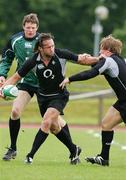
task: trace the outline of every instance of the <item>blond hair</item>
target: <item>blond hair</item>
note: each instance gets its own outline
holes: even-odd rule
[[[111,35],[108,36],[103,38],[100,43],[100,48],[106,50],[108,50],[113,53],[120,54],[121,54],[123,43],[122,44],[121,40],[115,38]]]

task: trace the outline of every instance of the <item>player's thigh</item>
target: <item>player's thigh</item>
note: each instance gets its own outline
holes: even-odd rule
[[[58,122],[58,117],[60,113],[58,110],[52,107],[51,107],[47,109],[44,115],[43,119],[45,120],[50,119],[48,120],[52,121]]]
[[[19,93],[16,99],[14,100],[13,105],[13,109],[16,108],[20,109],[20,111],[24,111],[23,110],[29,102],[31,99],[31,98],[30,94],[26,91],[19,90]]]
[[[47,132],[49,131],[49,128],[50,130],[53,125],[53,129],[57,129],[58,128],[59,130],[58,117],[60,112],[56,109],[54,108],[52,108],[51,107],[47,109],[43,117],[43,120],[41,125],[41,129]]]
[[[60,114],[58,117],[58,121],[61,128],[65,126],[66,124],[66,122]]]
[[[111,106],[102,120],[102,129],[105,130],[110,130],[120,123],[122,122],[120,112],[116,110],[113,106]]]

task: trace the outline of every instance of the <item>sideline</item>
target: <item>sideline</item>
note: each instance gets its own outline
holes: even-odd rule
[[[113,140],[112,142],[112,146],[113,145],[120,148],[122,151],[126,151],[126,144],[123,144],[115,140]],[[96,132],[93,130],[88,130],[87,133],[88,134],[92,136],[94,137],[92,138],[97,138],[101,139],[101,134],[97,132]]]
[[[100,125],[96,125],[86,124],[68,124],[70,128],[75,129],[83,129],[81,130],[88,129],[95,129],[100,131],[101,127],[100,129]],[[40,126],[40,124],[38,123],[22,123],[21,126],[21,128],[39,128]],[[124,131],[126,131],[126,127],[124,126],[119,126],[115,128],[115,130]],[[8,128],[8,123],[0,123],[0,128]]]

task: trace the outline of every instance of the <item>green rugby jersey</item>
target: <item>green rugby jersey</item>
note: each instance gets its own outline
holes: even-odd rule
[[[35,44],[37,42],[39,34],[37,33],[35,37],[31,38],[25,38],[23,32],[19,32],[11,37],[6,46],[3,50],[2,55],[2,60],[0,64],[0,76],[8,77],[7,76],[7,75],[11,67],[12,63],[14,59],[17,61],[17,70],[23,65],[24,61],[28,60],[31,56],[32,57]],[[38,81],[35,74],[35,69],[32,69],[21,81],[21,83],[25,83],[32,86],[37,87],[38,85]]]

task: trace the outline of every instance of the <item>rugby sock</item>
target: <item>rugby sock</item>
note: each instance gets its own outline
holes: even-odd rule
[[[33,143],[32,148],[30,152],[30,154],[29,152],[27,156],[31,157],[32,159],[34,156],[34,155],[37,151],[41,145],[43,142],[44,144],[44,142],[48,136],[50,134],[48,134],[44,132],[40,129],[39,129],[38,133],[36,135]]]
[[[16,151],[16,144],[18,135],[20,128],[20,119],[14,120],[13,121],[10,117],[9,122],[9,127],[10,135],[11,143],[10,148],[11,148]]]
[[[102,137],[102,147],[101,156],[104,158],[102,159],[109,160],[109,153],[111,145],[112,139],[113,141],[114,131],[102,131],[102,135],[101,133]]]
[[[76,149],[76,145],[74,144],[73,143],[71,139],[70,137],[69,139],[69,137],[64,129],[62,128],[60,132],[57,134],[55,136],[68,148],[71,153],[74,153]]]
[[[68,125],[66,124],[62,129],[66,131],[68,137],[72,142],[72,139]]]

